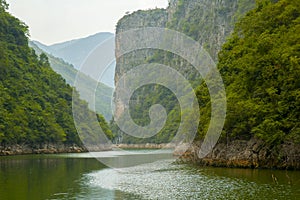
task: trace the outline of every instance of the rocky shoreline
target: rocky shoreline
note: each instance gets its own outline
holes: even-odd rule
[[[118,144],[110,146],[102,146],[88,147],[89,151],[105,151],[117,148],[124,149],[152,149],[171,148],[175,148],[174,156],[179,156],[179,162],[192,163],[201,166],[228,167],[247,168],[258,168],[281,169],[293,169],[300,170],[300,145],[292,142],[286,142],[282,144],[274,146],[268,146],[261,140],[254,138],[247,140],[234,140],[227,143],[225,142],[220,142],[214,147],[213,151],[204,158],[200,159],[198,157],[198,153],[202,142],[193,143],[185,153],[181,152],[181,146],[176,146],[168,144]],[[26,145],[13,145],[4,147],[0,145],[0,156],[35,154],[47,154],[70,153],[76,153],[89,152],[86,148],[73,144],[69,145],[63,144],[46,144],[32,147]],[[183,144],[185,150],[187,144]]]
[[[81,153],[91,151],[105,151],[112,150],[112,146],[92,146],[87,148],[73,144],[46,144],[35,146],[23,145],[17,144],[19,145],[1,146],[0,147],[0,156],[18,155],[37,154],[49,154],[70,153]]]
[[[32,147],[33,146],[25,145],[19,145],[21,144],[15,145],[5,146],[0,146],[0,156],[20,155],[35,154],[49,154],[70,153],[81,153],[90,151],[92,152],[113,150],[114,148],[127,149],[153,149],[170,148],[174,148],[174,146],[167,144],[152,144],[149,143],[145,144],[117,144],[109,146],[94,146],[86,148],[84,147],[79,146],[75,144],[65,145],[67,144],[45,144]]]
[[[300,144],[296,144],[292,142],[286,142],[280,145],[270,146],[264,143],[263,141],[256,138],[253,138],[249,140],[236,140],[228,142],[220,142],[216,145],[211,153],[202,159],[198,158],[198,154],[201,144],[201,142],[196,143],[189,148],[189,150],[180,157],[180,162],[191,162],[201,166],[229,167],[248,168],[257,168],[280,169],[293,169],[300,170]]]
[[[70,145],[60,144],[45,144],[37,146],[33,146],[17,144],[17,145],[4,146],[0,146],[0,156],[18,155],[35,154],[48,154],[67,153],[78,153],[84,152],[88,151],[84,148],[74,144]]]
[[[175,148],[175,145],[171,144],[158,144],[149,143],[145,144],[119,144],[113,145],[113,148],[128,149],[163,149],[161,148],[168,149]]]

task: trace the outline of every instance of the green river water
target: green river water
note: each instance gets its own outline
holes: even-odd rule
[[[156,153],[143,155],[144,151],[131,151],[130,153],[118,152],[103,152],[92,155],[88,153],[52,155],[41,155],[19,156],[0,157],[0,200],[19,200],[26,199],[30,200],[59,199],[102,199],[106,200],[113,199],[218,199],[300,199],[300,171],[294,171],[239,169],[200,167],[183,164],[176,164],[172,158],[167,153],[163,155]],[[121,168],[115,169],[107,167],[92,156],[97,156],[107,164],[117,164]]]

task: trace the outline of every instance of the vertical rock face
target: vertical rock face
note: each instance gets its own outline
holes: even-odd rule
[[[256,0],[172,0],[168,9],[167,10],[169,16],[168,21],[167,27],[181,32],[191,37],[198,42],[204,46],[214,60],[217,61],[217,54],[220,49],[226,38],[231,32],[237,19],[254,6]]]
[[[183,33],[197,41],[208,51],[213,59],[217,62],[217,54],[226,38],[232,32],[234,23],[240,15],[252,8],[256,0],[169,0],[169,7],[166,9],[158,9],[143,11],[141,10],[125,16],[118,22],[116,29],[116,34],[120,33],[127,30],[146,27],[162,27],[174,30]],[[120,78],[131,69],[142,64],[154,62],[164,64],[172,67],[181,73],[185,78],[194,83],[193,87],[197,87],[196,83],[200,80],[194,78],[197,77],[190,64],[183,59],[175,55],[158,50],[148,49],[144,49],[131,52],[117,59],[115,75],[115,84],[117,85]],[[124,109],[124,103],[115,97],[115,118],[119,118],[122,114]],[[116,50],[120,49],[122,44],[116,38]],[[144,89],[139,95],[150,93]],[[168,107],[173,108],[174,102],[170,102]],[[137,102],[142,104],[143,108],[143,102]],[[165,93],[161,91],[157,93]]]
[[[255,3],[255,0],[169,0],[169,6],[167,9],[141,10],[135,12],[124,16],[117,24],[116,30],[116,34],[128,30],[146,27],[163,27],[181,32],[200,42],[212,56],[215,61],[217,61],[217,54],[226,38],[231,32],[233,30],[234,22],[242,15],[253,7]],[[115,76],[115,83],[119,80],[120,75],[124,74],[125,71],[132,68],[131,65],[141,58],[145,58],[145,53],[148,59],[147,52],[146,50],[141,56],[135,56],[133,61],[132,55],[118,60]],[[119,48],[121,44],[116,41],[117,48]]]
[[[167,17],[168,15],[165,9],[156,9],[154,10],[150,10],[146,11],[140,10],[128,15],[124,16],[117,24],[116,30],[116,34],[133,29],[136,29],[146,27],[165,27],[168,19]],[[117,59],[117,64],[115,74],[115,83],[118,83],[119,77],[127,71],[134,67],[135,63],[136,63],[145,58],[151,56],[149,49],[145,51],[141,50],[142,51],[136,51],[132,53]],[[116,36],[116,44],[117,52],[121,45],[118,39],[121,39]]]
[[[168,15],[165,9],[157,9],[153,10],[148,10],[146,11],[140,10],[133,13],[125,16],[121,19],[119,21],[116,28],[116,34],[133,29],[136,29],[146,27],[165,27],[168,19],[167,17]],[[137,50],[119,58],[117,58],[115,74],[115,84],[117,85],[118,81],[123,74],[134,67],[144,62],[145,58],[151,57],[153,55],[153,51],[149,50]],[[124,104],[119,99],[115,99],[115,105],[116,107],[114,115],[116,119],[121,115],[124,109]],[[119,41],[120,37],[116,37],[116,46],[117,52],[121,45]]]
[[[146,10],[148,11],[140,10],[124,16],[123,18],[119,20],[117,24],[116,31],[117,35],[119,33],[127,30],[140,28],[147,27],[165,27],[166,25],[168,13],[165,9],[156,9],[152,10]]]

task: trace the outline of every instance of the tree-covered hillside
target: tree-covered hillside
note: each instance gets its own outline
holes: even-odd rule
[[[4,146],[16,144],[25,144],[33,147],[37,147],[42,144],[49,143],[81,144],[74,123],[72,113],[72,88],[66,84],[65,80],[51,69],[47,56],[43,53],[38,57],[33,50],[28,45],[28,27],[22,22],[7,12],[8,7],[4,0],[0,0],[0,146]],[[86,102],[80,101],[80,104],[83,110],[83,114],[96,115],[88,110]],[[103,118],[99,115],[100,124],[107,127]],[[107,134],[111,134],[109,130],[107,128]],[[92,132],[92,130],[87,129],[87,132]]]
[[[81,99],[88,102],[92,99],[90,98],[95,95],[95,108],[89,102],[89,108],[94,111],[103,115],[108,122],[112,119],[112,110],[111,105],[113,90],[114,89],[100,82],[96,82],[94,79],[89,76],[79,72],[73,65],[67,63],[62,59],[54,56],[45,52],[38,47],[34,42],[30,41],[29,46],[33,48],[38,56],[43,53],[46,54],[49,59],[49,62],[52,69],[63,77],[66,81],[66,82],[72,86],[76,85],[75,83],[76,77],[80,75],[80,84],[81,88],[75,88],[79,93]],[[94,86],[97,85],[96,93]]]
[[[219,63],[218,67],[223,78],[226,89],[228,105],[227,116],[225,126],[223,132],[230,138],[249,138],[256,136],[263,139],[270,144],[277,144],[283,141],[300,141],[300,58],[300,2],[292,0],[281,0],[277,1],[263,0],[258,2],[255,9],[250,12],[243,18],[237,24],[234,32],[226,43],[219,54]],[[204,120],[210,117],[209,109],[210,103],[206,100],[209,95],[205,91],[205,86],[203,85],[198,88],[200,101],[205,105],[201,110],[202,119]],[[203,135],[206,129],[206,125],[200,126],[200,134]]]

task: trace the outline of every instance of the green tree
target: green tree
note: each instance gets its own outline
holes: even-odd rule
[[[81,145],[74,122],[72,114],[72,98],[73,88],[66,84],[65,80],[51,69],[47,56],[43,53],[38,57],[33,50],[28,47],[28,27],[19,20],[11,15],[7,11],[7,5],[4,0],[0,0],[0,99],[0,145],[27,144],[35,147],[40,145],[49,143],[72,144],[76,144]],[[77,100],[82,112],[89,116],[97,115],[88,109],[86,101]],[[100,121],[106,129],[107,134],[111,134],[105,123],[103,117],[99,114]],[[86,131],[91,135],[95,134],[89,126]],[[75,91],[74,95],[79,99],[79,96]]]
[[[219,62],[218,66],[224,81],[226,87],[228,106],[227,115],[224,132],[232,138],[248,138],[256,136],[262,138],[270,144],[280,143],[287,140],[299,141],[300,135],[300,105],[299,101],[300,85],[299,74],[300,76],[300,53],[299,49],[300,33],[300,1],[284,0],[275,1],[263,0],[258,2],[256,8],[251,11],[237,23],[234,33],[223,46],[219,56]],[[201,109],[202,118],[209,119],[210,112],[209,108],[209,100],[207,100],[207,95],[199,95],[200,101],[206,102]],[[204,124],[200,130],[200,135],[203,134]],[[199,91],[203,91],[201,85]]]

